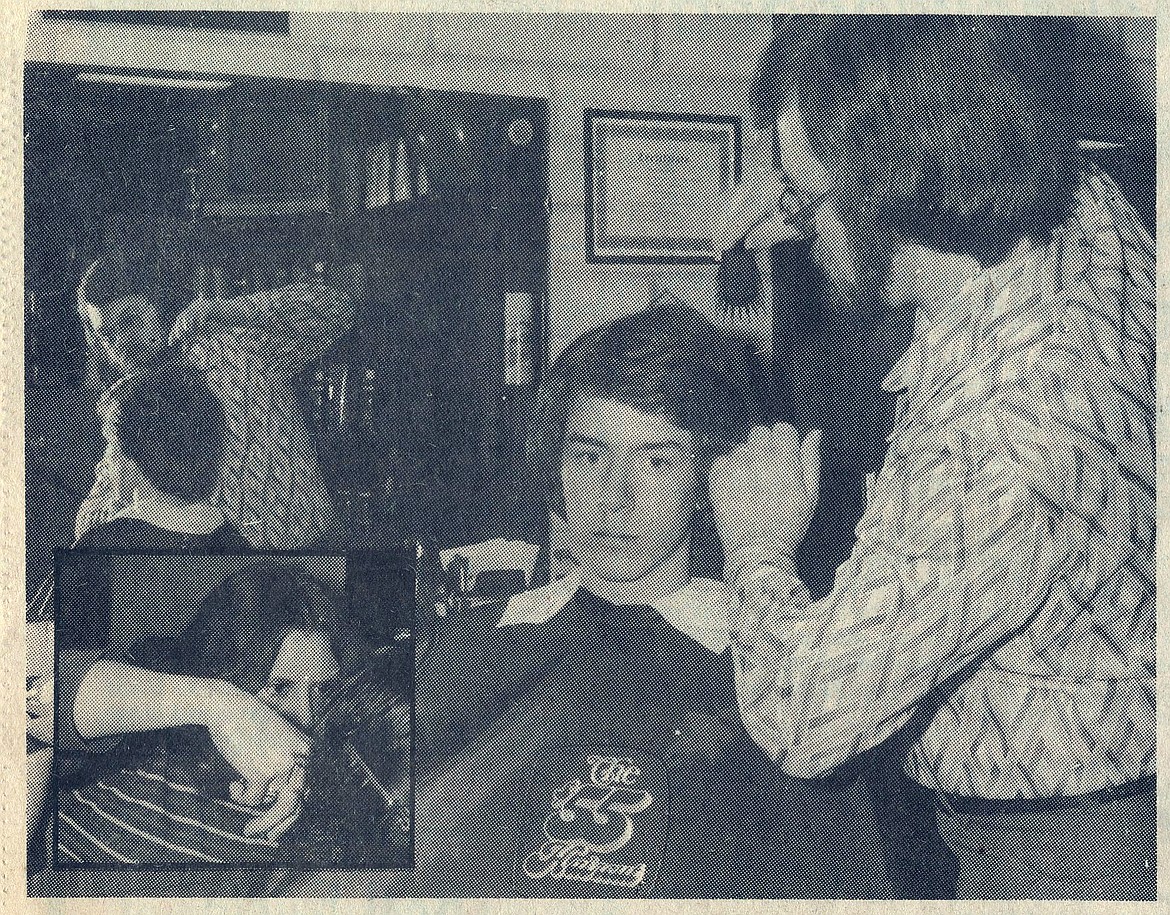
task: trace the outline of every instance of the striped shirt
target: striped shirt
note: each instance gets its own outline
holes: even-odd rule
[[[1008,260],[973,279],[937,323],[919,325],[909,350],[886,379],[886,389],[900,392],[899,411],[882,471],[873,479],[852,555],[838,571],[832,593],[815,604],[788,568],[761,569],[745,581],[743,619],[735,634],[740,710],[752,736],[794,775],[819,775],[901,731],[908,775],[928,787],[962,796],[1008,799],[1071,796],[1130,782],[1155,771],[1155,299],[1153,242],[1111,179],[1087,164],[1072,216],[1046,246],[1024,242]]]
[[[242,326],[211,323],[179,344],[191,362],[206,373],[210,385],[223,402],[228,425],[225,453],[215,500],[233,524],[255,548],[297,549],[311,545],[335,527],[336,515],[293,382],[308,363],[323,354],[348,329],[353,317],[353,303],[346,294],[325,285],[296,284],[276,290],[262,292],[232,300],[232,311],[248,315]],[[76,537],[122,513],[129,505],[129,494],[120,492],[112,472],[109,449],[97,466],[94,486],[79,510],[76,525]]]
[[[117,770],[103,779],[81,788],[60,793],[55,846],[58,866],[103,864],[128,866],[268,863],[279,860],[277,843],[244,835],[244,827],[257,816],[257,811],[213,795],[176,772],[147,764],[143,767]]]

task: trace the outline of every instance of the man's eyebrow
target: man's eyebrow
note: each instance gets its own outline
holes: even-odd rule
[[[565,444],[592,445],[601,448],[609,448],[609,443],[603,440],[587,436],[573,434],[567,436],[565,440]]]
[[[99,331],[124,324],[131,309],[125,304],[114,308],[114,300],[102,306],[92,306],[92,313],[90,319],[90,324],[95,330]],[[97,319],[95,324],[94,317]]]
[[[639,443],[638,450],[644,450],[644,451],[673,449],[681,452],[685,452],[689,450],[687,446],[680,442],[673,440],[664,440],[660,441]]]

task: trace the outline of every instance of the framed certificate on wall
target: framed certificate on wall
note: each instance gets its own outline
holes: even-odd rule
[[[733,117],[600,111],[585,111],[585,141],[588,261],[596,263],[669,264],[716,263],[714,222],[720,199],[731,192],[740,175],[742,148],[740,119]]]

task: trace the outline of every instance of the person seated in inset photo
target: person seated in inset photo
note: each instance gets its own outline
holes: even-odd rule
[[[105,465],[110,482],[119,494],[120,511],[84,532],[75,543],[75,549],[127,549],[246,550],[251,548],[214,500],[228,430],[222,402],[209,385],[205,374],[174,355],[162,354],[141,372],[126,376],[104,394],[99,404],[107,446]]]
[[[858,781],[806,782],[785,776],[750,739],[739,718],[729,635],[736,594],[719,581],[722,559],[706,488],[711,463],[749,436],[759,414],[748,347],[684,306],[656,306],[582,335],[553,363],[542,392],[530,442],[550,509],[562,516],[574,567],[565,577],[483,612],[472,611],[440,621],[418,667],[416,750],[419,892],[438,895],[559,896],[636,895],[720,898],[872,898],[892,895],[869,799]],[[442,862],[459,861],[458,874]]]
[[[87,738],[115,733],[123,739],[105,754],[88,756],[82,769],[57,784],[55,866],[198,866],[202,864],[279,864],[392,863],[410,846],[402,824],[407,823],[409,710],[394,682],[357,693],[358,675],[341,680],[341,662],[347,651],[338,600],[318,579],[289,567],[252,566],[230,576],[204,603],[193,621],[178,638],[149,638],[137,644],[122,663],[97,661],[87,674],[71,710],[79,733]],[[399,759],[363,759],[349,738],[353,724],[382,731],[387,758],[396,748]],[[292,760],[286,772],[261,783],[239,765],[244,754]],[[137,675],[127,678],[128,666],[137,665]],[[130,711],[128,716],[111,713],[111,708]]]

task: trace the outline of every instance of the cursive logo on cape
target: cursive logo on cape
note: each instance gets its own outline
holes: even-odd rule
[[[645,862],[634,865],[615,864],[605,861],[595,854],[589,853],[585,843],[570,843],[548,842],[525,859],[524,872],[534,880],[549,877],[556,879],[580,881],[632,888],[637,886],[644,880],[646,872]]]
[[[589,782],[580,778],[570,779],[553,793],[552,803],[553,811],[544,821],[543,830],[545,840],[539,849],[527,856],[523,863],[523,873],[535,880],[546,879],[571,880],[633,888],[645,879],[647,868],[645,862],[631,863],[609,860],[604,857],[623,849],[633,837],[635,828],[634,816],[648,809],[654,802],[652,794],[635,786],[642,772],[628,757],[590,756],[585,760]]]

